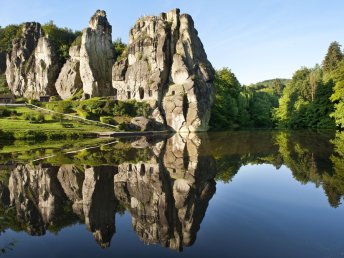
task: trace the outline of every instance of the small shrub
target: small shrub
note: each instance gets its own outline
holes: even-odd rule
[[[65,128],[74,128],[74,125],[70,123],[64,123],[61,125]]]
[[[74,112],[73,108],[77,106],[77,103],[74,103],[74,101],[54,101],[46,103],[43,104],[45,108],[52,110],[56,112],[63,113],[72,113]]]
[[[125,131],[139,131],[142,129],[140,128],[139,127],[135,125],[130,123],[124,122],[125,123],[121,123],[119,126],[119,129]]]
[[[92,114],[91,114],[88,112],[82,109],[76,109],[78,115],[83,118],[86,119],[90,119],[92,118]]]
[[[38,113],[36,116],[36,122],[41,123],[43,123],[45,121],[45,117],[43,113]]]
[[[23,118],[25,120],[27,120],[31,122],[36,122],[36,114],[32,112],[26,112],[28,113],[24,113]]]
[[[14,131],[8,132],[10,131],[6,131],[0,130],[0,139],[5,139],[10,140],[14,139],[13,132]]]
[[[117,116],[121,116],[125,115],[126,111],[125,109],[125,105],[124,102],[118,101],[115,105],[113,109],[113,115]]]
[[[61,114],[54,113],[52,116],[52,120],[57,121],[59,121],[61,124],[63,120],[63,115]]]
[[[5,108],[7,107],[0,107],[0,117],[6,117],[11,116],[12,112],[9,110]]]
[[[61,101],[61,97],[59,96],[51,96],[50,98],[50,102],[55,101]]]
[[[28,99],[23,97],[21,98],[16,98],[15,102],[18,104],[23,104],[28,102]]]
[[[28,102],[30,104],[39,106],[40,104],[40,102],[38,100],[34,99],[29,99]]]
[[[116,125],[116,122],[113,117],[109,117],[108,116],[104,117],[100,117],[100,122],[113,125]]]

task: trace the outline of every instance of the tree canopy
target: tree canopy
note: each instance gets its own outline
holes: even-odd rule
[[[335,41],[331,43],[328,49],[328,51],[323,61],[323,64],[322,64],[324,72],[330,72],[336,69],[339,63],[343,58],[343,54],[341,50],[341,45],[336,41]]]
[[[343,54],[340,44],[335,41],[330,44],[328,51],[321,66],[316,64],[313,68],[302,67],[295,72],[291,80],[285,79],[276,79],[268,80],[247,86],[241,86],[232,71],[227,68],[219,69],[216,73],[214,84],[216,89],[215,102],[212,113],[210,124],[213,129],[221,129],[242,127],[272,127],[276,126],[279,128],[333,128],[344,129],[344,63]]]
[[[0,52],[8,52],[11,50],[12,46],[12,42],[15,38],[20,36],[21,34],[21,26],[19,25],[12,25],[14,24],[3,27],[5,28],[0,27]]]
[[[42,28],[46,36],[48,36],[54,45],[57,51],[60,63],[63,64],[69,56],[69,48],[75,40],[77,37],[81,35],[81,31],[75,31],[75,32],[68,28],[61,28],[55,25],[53,21],[50,21],[42,26]]]

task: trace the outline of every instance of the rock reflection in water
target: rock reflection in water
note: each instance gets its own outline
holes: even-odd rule
[[[42,235],[48,232],[58,232],[63,228],[76,223],[84,223],[102,249],[108,247],[116,231],[115,222],[115,213],[123,214],[126,209],[130,214],[133,229],[143,242],[149,244],[157,244],[180,251],[185,247],[194,243],[209,203],[215,192],[215,180],[230,183],[239,171],[240,167],[250,164],[270,164],[279,169],[282,165],[287,167],[292,174],[294,179],[303,184],[310,183],[322,188],[330,206],[335,208],[341,205],[344,194],[344,132],[330,133],[257,131],[259,132],[230,132],[215,134],[203,134],[182,136],[177,134],[171,137],[123,139],[110,144],[65,155],[61,154],[41,161],[41,164],[11,165],[0,165],[0,218],[4,217],[0,226],[0,231],[10,228],[16,231],[25,231],[32,235]],[[15,152],[13,159],[21,155]]]
[[[119,165],[118,174],[115,175],[115,189],[116,197],[129,209],[132,216],[132,222],[134,229],[142,240],[146,243],[159,243],[164,246],[177,250],[181,250],[183,246],[191,246],[196,239],[196,235],[207,208],[209,201],[215,192],[215,183],[214,178],[216,174],[214,160],[209,156],[200,156],[198,152],[202,141],[198,136],[191,136],[184,138],[179,135],[173,135],[163,147],[158,156],[153,157],[149,162],[133,164],[128,163]]]
[[[144,160],[137,157],[120,163],[98,166],[71,164],[66,164],[58,166],[48,165],[17,165],[11,171],[7,187],[3,182],[0,186],[0,197],[2,206],[14,205],[17,220],[23,229],[32,235],[44,235],[46,230],[57,231],[63,227],[78,222],[84,222],[98,244],[103,248],[108,247],[115,232],[115,213],[123,206],[127,208],[131,215],[133,228],[141,239],[146,243],[160,244],[173,249],[182,250],[183,246],[189,246],[193,244],[210,200],[215,192],[215,179],[216,171],[213,157],[206,155],[201,155],[202,143],[206,141],[206,137],[191,135],[185,136],[175,135],[170,138],[161,140],[150,144],[143,138],[131,143],[131,148],[145,148],[150,150]]]

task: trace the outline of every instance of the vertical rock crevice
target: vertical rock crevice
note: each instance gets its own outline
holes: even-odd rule
[[[83,85],[83,91],[91,97],[106,96],[110,96],[113,94],[112,81],[112,67],[114,59],[112,41],[112,27],[109,23],[106,16],[106,12],[98,9],[95,14],[90,18],[89,27],[83,30],[80,52],[80,74]]]
[[[128,56],[113,65],[113,86],[117,92],[117,99],[122,100],[127,100],[130,92],[130,97],[139,101],[145,101],[149,103],[154,111],[152,117],[158,121],[163,123],[172,130],[181,132],[204,131],[208,129],[208,125],[214,92],[212,83],[214,78],[214,69],[208,60],[202,44],[194,27],[194,23],[190,15],[180,13],[178,8],[167,13],[163,13],[159,16],[146,16],[139,19],[129,33]],[[144,89],[144,98],[141,98],[140,89]],[[187,103],[185,103],[185,94],[187,98]]]
[[[6,78],[9,88],[15,96],[24,97],[35,99],[45,95],[56,95],[55,81],[56,81],[59,71],[59,66],[57,54],[49,38],[45,36],[40,24],[35,22],[25,23],[22,26],[22,32],[21,36],[13,41],[12,51],[7,55],[6,62]]]

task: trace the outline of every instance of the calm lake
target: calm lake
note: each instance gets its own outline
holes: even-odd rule
[[[342,203],[344,191],[344,133],[300,131],[236,131],[232,132],[164,136],[104,139],[81,143],[63,142],[58,144],[24,142],[0,143],[0,251],[4,257],[344,257],[344,208]]]

